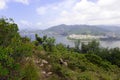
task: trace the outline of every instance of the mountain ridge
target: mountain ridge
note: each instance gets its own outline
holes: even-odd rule
[[[105,35],[111,33],[115,33],[116,35],[120,35],[120,27],[119,26],[109,25],[89,25],[81,24],[77,25],[79,24],[75,25],[71,25],[61,24],[60,25],[52,26],[50,28],[43,30],[37,30],[39,29],[35,30],[22,30],[18,32],[22,33],[20,32],[36,33],[42,32],[55,34],[59,35],[63,35],[66,36],[72,34],[84,34],[99,35]]]
[[[98,35],[102,35],[100,34],[104,35],[111,32],[115,32],[115,34],[117,30],[117,33],[120,29],[118,26],[117,28],[118,29],[114,29],[114,26],[110,26],[111,29],[109,29],[109,26],[105,26],[104,28],[104,26],[92,25],[70,25],[63,24],[55,26],[54,26],[47,29],[43,31],[48,32],[56,33],[62,35],[77,34],[89,34]],[[116,28],[116,26],[115,27]]]

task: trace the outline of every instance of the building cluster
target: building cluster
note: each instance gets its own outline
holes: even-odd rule
[[[103,38],[107,38],[107,36],[97,36],[91,35],[87,34],[89,35],[84,35],[78,34],[80,35],[74,34],[72,34],[68,36],[69,38],[74,39],[98,39]]]

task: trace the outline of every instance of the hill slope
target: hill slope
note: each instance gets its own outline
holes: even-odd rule
[[[82,54],[74,52],[67,51],[67,50],[64,46],[60,45],[56,47],[60,48],[59,49],[58,51],[57,48],[55,52],[50,52],[48,53],[44,51],[40,51],[42,52],[36,50],[36,55],[35,59],[37,59],[37,63],[35,63],[39,68],[42,71],[38,72],[41,73],[41,79],[44,80],[119,80],[120,70],[117,66],[113,65],[107,61],[106,61],[102,59],[98,56],[93,54]],[[61,48],[59,47],[61,46]],[[44,64],[43,62],[44,60]]]
[[[93,35],[105,34],[111,31],[109,31],[109,30],[101,28],[96,26],[84,25],[67,25],[63,24],[61,25],[55,26],[45,30],[45,31],[50,32],[51,32],[63,35],[74,34],[95,34]]]
[[[108,31],[113,32],[117,34],[120,34],[120,27],[118,26],[110,26],[112,25],[108,26],[100,25],[96,27],[102,28],[106,30],[110,30]]]

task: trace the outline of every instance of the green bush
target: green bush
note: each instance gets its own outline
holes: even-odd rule
[[[25,65],[25,67],[22,72],[23,72],[22,76],[23,76],[22,80],[39,80],[40,79],[37,67],[36,68],[35,64],[31,61],[29,62]]]

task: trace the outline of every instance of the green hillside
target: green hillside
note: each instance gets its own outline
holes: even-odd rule
[[[63,44],[55,44],[55,39],[52,37],[48,37],[46,36],[40,37],[36,34],[35,36],[36,40],[31,42],[29,38],[25,37],[21,37],[18,32],[18,27],[16,23],[11,19],[0,18],[0,23],[0,80],[120,80],[120,49],[118,48],[108,49],[99,47],[99,42],[94,41],[87,43],[89,44],[83,44],[83,42],[80,50],[79,46],[79,42],[81,41],[76,41],[75,47],[72,48]]]

